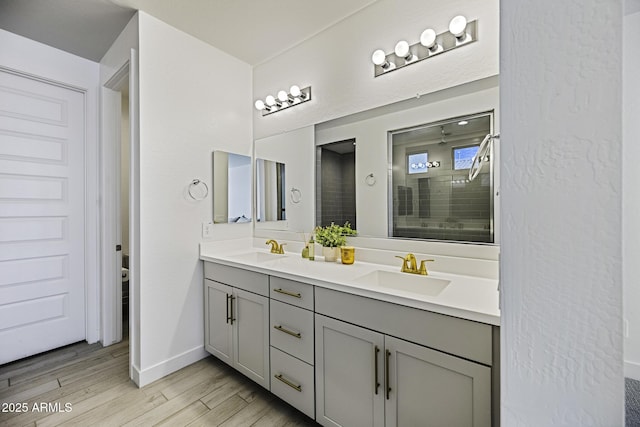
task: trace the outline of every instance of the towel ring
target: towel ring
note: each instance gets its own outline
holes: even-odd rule
[[[207,197],[209,190],[207,185],[205,182],[198,179],[194,179],[189,185],[188,189],[188,193],[191,198],[197,201],[201,201]]]
[[[375,185],[376,181],[376,179],[373,173],[371,173],[365,177],[365,182],[368,186],[372,186]]]
[[[294,187],[292,187],[290,191],[290,196],[292,203],[294,203],[296,204],[300,202],[302,197],[302,194],[300,190]]]

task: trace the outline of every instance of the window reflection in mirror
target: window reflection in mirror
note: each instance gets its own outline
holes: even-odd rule
[[[251,157],[219,151],[214,151],[213,156],[213,223],[245,223],[251,221],[251,178],[252,174],[251,163]]]
[[[492,133],[493,113],[474,115],[390,132],[390,147],[392,160],[391,189],[389,236],[396,237],[487,243],[494,243],[493,216],[493,184],[492,151],[475,181],[469,179],[469,169],[480,144],[486,135]]]
[[[273,161],[262,159],[256,159],[256,222],[277,221],[286,220],[285,173],[285,164]]]
[[[355,158],[355,139],[341,141],[317,146],[316,156],[317,160],[316,171],[316,223],[320,226],[326,226],[332,223],[342,224],[348,221],[353,229],[357,229],[356,217]]]

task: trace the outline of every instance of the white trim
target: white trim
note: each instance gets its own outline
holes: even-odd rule
[[[136,382],[139,387],[143,387],[169,374],[179,370],[209,356],[209,353],[206,352],[203,345],[193,348],[164,361],[143,370],[132,364],[132,379]]]
[[[101,177],[101,188],[103,199],[101,210],[103,220],[101,224],[102,254],[101,276],[103,285],[102,290],[102,342],[106,347],[122,340],[121,290],[119,286],[121,282],[118,271],[121,264],[114,246],[121,243],[121,237],[117,232],[120,219],[119,201],[120,187],[119,176],[122,111],[121,101],[122,97],[121,89],[129,77],[130,62],[126,61],[102,87],[102,106]]]
[[[640,381],[640,363],[625,361],[624,364],[624,375],[625,377]]]

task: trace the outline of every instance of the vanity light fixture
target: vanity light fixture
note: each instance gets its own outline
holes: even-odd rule
[[[443,51],[443,47],[437,43],[437,36],[436,31],[430,28],[423,31],[420,37],[420,44],[425,47],[428,51],[428,55],[433,55],[439,53]]]
[[[374,51],[372,55],[372,61],[375,65],[380,67],[384,72],[392,70],[396,68],[395,63],[390,62],[387,60],[387,56],[383,50],[379,49]]]
[[[456,39],[456,45],[462,44],[471,41],[471,36],[466,31],[467,25],[467,21],[465,17],[461,15],[453,17],[449,24],[449,31]]]
[[[417,58],[411,52],[410,47],[407,41],[401,39],[396,45],[394,51],[397,57],[404,58],[405,64],[413,61]]]
[[[290,86],[289,93],[282,89],[277,93],[277,97],[270,95],[266,96],[264,101],[260,99],[255,101],[254,105],[257,110],[261,111],[263,116],[279,111],[283,110],[292,106],[301,104],[311,99],[311,87],[309,86],[302,89],[296,85]]]
[[[373,52],[371,59],[374,65],[374,78],[381,75],[408,65],[413,64],[478,40],[477,39],[477,33],[478,21],[474,20],[470,22],[462,15],[457,15],[450,21],[448,30],[438,34],[434,29],[430,28],[425,29],[420,35],[419,42],[410,45],[408,41],[401,40],[396,43],[393,53],[386,54],[384,50],[378,49]]]

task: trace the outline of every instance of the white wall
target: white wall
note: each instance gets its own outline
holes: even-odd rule
[[[187,194],[188,184],[195,178],[205,181],[211,190],[212,152],[217,149],[251,156],[252,133],[251,67],[244,63],[144,13],[139,13],[140,107],[140,283],[141,303],[140,330],[141,350],[139,372],[141,386],[195,361],[204,356],[203,291],[203,274],[198,245],[201,240],[201,223],[212,219],[211,193],[202,201],[193,201]],[[230,236],[251,236],[250,224],[214,225],[214,239]]]
[[[640,169],[637,164],[640,157],[640,88],[638,77],[640,73],[640,2],[636,1],[636,9],[624,17],[623,26],[623,145],[622,165],[623,171],[623,232],[622,236],[623,250],[624,315],[628,323],[628,334],[624,343],[625,375],[640,381],[640,309],[640,239],[640,178]]]
[[[259,138],[306,126],[413,97],[417,94],[425,94],[498,74],[498,0],[477,1],[455,0],[444,2],[433,0],[380,0],[284,53],[255,67],[253,76],[254,98],[264,99],[267,94],[275,95],[280,89],[287,89],[293,84],[312,87],[312,100],[302,105],[263,117],[255,108],[253,115],[255,137]],[[373,77],[374,68],[370,55],[378,48],[390,54],[398,40],[405,39],[411,44],[416,43],[422,31],[431,26],[438,32],[446,31],[451,18],[462,13],[470,20],[479,19],[479,33],[477,42],[377,78]]]
[[[85,272],[87,311],[86,337],[88,342],[92,343],[100,340],[100,290],[98,233],[99,215],[98,207],[99,201],[98,196],[98,106],[99,64],[0,29],[0,66],[23,73],[79,89],[84,92],[85,112],[85,162],[86,166],[85,181]]]
[[[590,0],[574,2],[510,0],[501,2],[501,60],[500,65],[502,170],[501,319],[501,362],[502,426],[623,426],[621,238],[621,101],[621,2]]]

